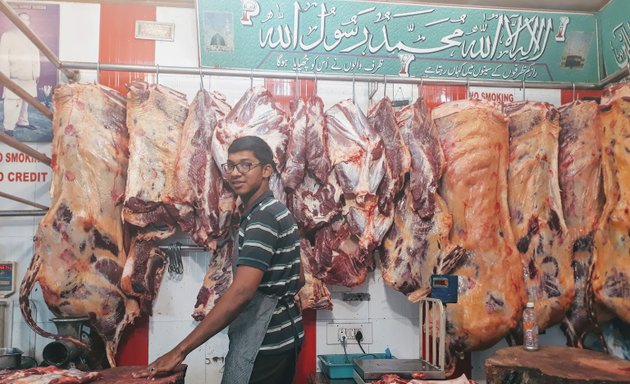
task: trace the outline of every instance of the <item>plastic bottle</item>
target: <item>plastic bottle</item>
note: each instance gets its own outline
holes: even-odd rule
[[[538,329],[534,307],[534,303],[530,301],[527,304],[525,309],[523,313],[523,321],[524,341],[523,345],[524,349],[531,351],[539,350],[538,337]]]

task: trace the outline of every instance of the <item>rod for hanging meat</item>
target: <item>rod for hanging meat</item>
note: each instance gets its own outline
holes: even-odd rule
[[[28,205],[44,210],[48,210],[48,207],[25,199],[0,191],[0,197],[2,197],[8,199]]]
[[[466,81],[465,79],[411,77],[387,76],[387,81],[391,83],[410,83],[417,84],[423,81],[427,84],[505,87],[515,88],[521,85],[521,80],[500,80],[478,79]],[[254,70],[214,68],[201,68],[204,75],[219,76],[249,78],[252,86],[254,77],[263,78],[293,79],[295,75],[291,72],[264,70]],[[130,72],[140,72],[151,73],[156,71],[156,66],[128,64],[106,64],[100,63],[101,71]],[[599,89],[608,84],[616,81],[627,73],[627,69],[624,68],[606,78],[598,83],[576,83],[577,89]],[[165,66],[160,65],[160,74],[198,75],[200,67]],[[571,89],[572,83],[568,82],[557,82],[531,81],[527,84],[530,89]],[[96,63],[84,62],[61,62],[62,68],[73,69],[96,70]],[[317,75],[318,80],[335,81],[347,81],[353,78],[347,74],[325,73]],[[355,80],[360,82],[383,81],[383,75],[356,75]],[[314,73],[305,73],[300,74],[302,79],[312,80],[316,77]]]
[[[4,210],[0,211],[0,217],[26,217],[39,216],[43,216],[48,212],[45,210]]]
[[[0,0],[0,9],[17,28],[24,33],[24,34],[55,67],[63,72],[66,77],[70,80],[75,80],[77,73],[61,67],[61,63],[57,56],[48,47],[23,21],[11,6],[4,0]]]
[[[50,166],[51,164],[51,159],[43,153],[39,152],[25,144],[8,135],[4,133],[0,133],[0,141],[22,152],[43,163]]]

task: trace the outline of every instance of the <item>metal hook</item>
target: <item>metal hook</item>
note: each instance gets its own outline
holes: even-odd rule
[[[96,83],[98,84],[100,81],[100,63],[98,62],[96,62]]]
[[[423,88],[424,76],[421,76],[420,83],[420,87],[419,92],[418,99],[421,99],[423,96]]]
[[[253,88],[253,69],[254,68],[250,69],[250,88]]]
[[[384,79],[384,93],[383,98],[387,97],[386,96],[386,95],[387,79],[385,74],[383,75]]]
[[[465,79],[467,80],[466,85],[466,100],[469,100],[470,98],[470,78],[468,77]]]
[[[576,91],[575,84],[573,81],[572,86],[572,101],[575,101],[576,95]]]
[[[525,79],[523,79],[522,82],[522,95],[523,101],[526,101],[525,84]]]
[[[155,82],[157,86],[159,83],[159,64],[156,64],[156,82]]]
[[[296,70],[295,84],[294,95],[294,100],[296,100],[297,101],[300,97],[299,80],[298,71]]]
[[[203,74],[201,66],[199,67],[200,83],[200,88],[203,89],[204,89],[203,76]]]
[[[355,76],[353,73],[352,80],[352,95],[353,103],[357,104],[356,103],[355,83]]]
[[[316,96],[317,94],[318,84],[317,71],[315,71],[314,74],[314,85],[313,96]]]

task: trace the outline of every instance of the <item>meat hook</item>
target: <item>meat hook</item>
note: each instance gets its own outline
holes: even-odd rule
[[[169,264],[168,269],[169,273],[183,275],[183,266],[181,248],[181,243],[177,242],[169,245],[168,254]]]
[[[384,93],[383,98],[387,97],[386,96],[386,95],[387,79],[385,74],[383,75],[384,79]]]
[[[250,69],[250,88],[253,88],[253,69]]]
[[[525,92],[525,80],[523,77],[522,83],[523,101],[527,100],[526,99]]]
[[[468,76],[466,79],[466,100],[469,100],[470,98],[470,79]]]
[[[155,84],[158,85],[159,83],[159,64],[156,64],[156,79]]]
[[[95,80],[97,84],[99,83],[100,79],[99,80],[100,74],[100,63],[98,62],[96,62],[96,80]]]
[[[355,103],[356,105],[355,88],[355,76],[353,73],[352,80],[352,97],[353,103]]]
[[[419,90],[418,99],[422,99],[423,97],[423,88],[424,76],[421,76],[420,81],[420,86]]]
[[[575,101],[576,93],[575,83],[573,81],[572,86],[572,101]]]
[[[201,66],[199,68],[200,81],[200,85],[201,89],[204,89],[203,78],[203,74]]]
[[[296,69],[295,76],[296,74],[295,80],[294,99],[296,101],[300,98],[299,79],[298,72]]]

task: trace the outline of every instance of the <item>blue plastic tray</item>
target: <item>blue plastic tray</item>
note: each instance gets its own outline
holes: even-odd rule
[[[353,378],[353,366],[352,361],[355,359],[384,359],[393,358],[383,353],[370,353],[366,354],[340,354],[318,355],[319,360],[322,372],[331,379],[340,379]]]

